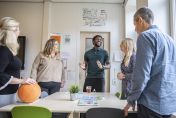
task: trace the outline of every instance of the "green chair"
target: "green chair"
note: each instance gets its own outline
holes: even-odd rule
[[[12,115],[13,118],[52,118],[52,112],[46,108],[38,106],[18,106],[14,107],[11,111]]]

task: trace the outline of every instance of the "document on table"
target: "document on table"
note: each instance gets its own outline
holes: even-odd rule
[[[78,102],[78,106],[90,106],[88,105],[93,106],[97,106],[98,104],[97,100],[95,96],[85,95],[84,95],[81,97],[80,98]]]

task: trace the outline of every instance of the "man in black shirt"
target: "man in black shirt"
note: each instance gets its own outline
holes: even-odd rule
[[[87,86],[91,86],[92,88],[91,87],[92,92],[94,90],[97,92],[104,92],[105,90],[105,86],[104,71],[105,69],[109,69],[110,67],[109,56],[106,50],[100,48],[102,44],[102,36],[98,35],[97,35],[95,36],[94,36],[92,41],[94,46],[93,48],[87,51],[84,55],[84,60],[85,64],[80,64],[80,66],[82,69],[87,71],[87,74],[86,79],[84,85],[83,91],[86,92],[86,88]]]

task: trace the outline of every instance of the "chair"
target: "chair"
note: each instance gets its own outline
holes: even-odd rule
[[[51,118],[52,116],[52,112],[46,108],[37,106],[18,106],[14,107],[11,111],[12,115],[13,118]]]
[[[121,109],[113,108],[93,108],[89,109],[86,113],[86,118],[124,118],[124,115],[122,110]]]

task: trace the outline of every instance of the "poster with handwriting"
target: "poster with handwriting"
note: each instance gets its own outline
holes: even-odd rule
[[[107,21],[107,14],[106,10],[102,9],[96,9],[90,8],[92,9],[88,8],[83,8],[82,11],[82,17],[84,22],[84,26],[105,26]]]

